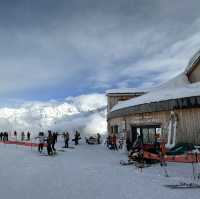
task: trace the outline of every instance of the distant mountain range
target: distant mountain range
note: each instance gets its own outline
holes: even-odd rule
[[[67,130],[72,133],[76,130],[78,130],[86,135],[88,134],[105,133],[106,131],[106,99],[104,94],[91,94],[89,95],[84,95],[76,97],[67,97],[63,102],[53,100],[45,102],[27,102],[17,107],[6,107],[0,108],[0,131],[12,131],[16,130],[20,132],[23,131],[30,131],[36,134],[40,131],[46,131],[49,129],[56,131],[62,132]]]

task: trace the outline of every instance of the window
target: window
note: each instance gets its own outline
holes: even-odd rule
[[[149,125],[147,126],[138,126],[134,127],[133,125],[133,128],[135,128],[137,132],[137,135],[141,135],[143,139],[143,143],[146,144],[154,144],[156,141],[161,135],[161,130],[160,125]]]
[[[111,126],[111,133],[118,134],[118,125],[113,125],[115,126]]]

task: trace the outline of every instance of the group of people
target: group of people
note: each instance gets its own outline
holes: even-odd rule
[[[29,141],[30,141],[31,137],[31,133],[28,131],[26,135],[26,136],[25,135],[24,131],[22,131],[20,137],[21,135],[21,141],[24,141],[25,139],[25,137],[28,138],[25,140]],[[14,135],[17,140],[18,133],[16,132],[18,131],[14,131]]]
[[[80,134],[77,130],[74,135],[74,139],[72,141],[76,142],[75,143],[75,145],[78,145],[79,143],[79,141],[81,138]]]
[[[8,141],[9,139],[9,133],[10,135],[11,137],[11,133],[6,132],[5,130],[5,132],[1,132],[0,135],[0,141]],[[24,132],[21,132],[21,136],[20,134],[21,138],[21,141],[24,141],[26,137],[26,141],[30,141],[31,137],[31,133],[28,131],[26,134],[26,136]],[[17,140],[18,135],[17,131],[14,131],[13,136],[14,134],[15,139]]]
[[[9,132],[1,132],[0,135],[0,141],[5,141],[3,142],[8,141],[8,136],[9,138],[8,133]]]
[[[107,137],[107,139],[106,143],[108,148],[112,150],[118,150],[117,141],[117,137],[115,133],[112,134]]]
[[[70,135],[69,132],[68,133],[67,131],[63,133],[64,141],[64,148],[69,148]],[[81,139],[80,133],[76,130],[75,135],[74,133],[74,138],[71,140],[74,141],[75,145],[78,145],[79,144],[79,140]]]
[[[38,149],[39,152],[42,153],[44,146],[45,142],[46,143],[47,151],[48,155],[52,155],[56,153],[56,150],[55,145],[57,141],[58,137],[59,134],[57,132],[52,132],[50,129],[47,136],[45,136],[44,132],[40,132],[38,136],[34,139],[38,139],[39,140]],[[69,131],[68,133],[67,131],[62,134],[59,135],[62,135],[64,139],[64,148],[69,148],[69,144],[70,136]],[[75,145],[78,145],[79,143],[80,138],[81,140],[80,134],[77,130],[74,135],[74,139],[71,140],[75,142]]]
[[[50,156],[56,153],[55,145],[57,141],[58,133],[56,133],[54,132],[53,134],[51,130],[48,131],[48,135],[46,138],[44,132],[40,132],[38,136],[34,139],[38,139],[39,140],[38,149],[39,152],[42,153],[44,146],[44,145],[46,141],[47,151],[48,155]]]

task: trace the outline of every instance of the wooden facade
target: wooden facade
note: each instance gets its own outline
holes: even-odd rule
[[[107,108],[109,113],[111,110],[118,102],[128,100],[133,98],[136,97],[140,96],[144,94],[144,92],[137,92],[133,93],[107,93]]]
[[[155,129],[155,137],[157,129],[161,130],[160,134],[163,139],[167,139],[169,132],[169,124],[171,120],[171,116],[172,112],[176,115],[176,143],[189,143],[196,144],[200,145],[200,96],[194,96],[182,98],[166,100],[164,101],[147,103],[128,107],[115,110],[116,111],[111,111],[111,108],[119,101],[122,96],[116,99],[108,96],[108,113],[107,117],[108,125],[108,132],[111,133],[114,126],[115,130],[118,126],[117,133],[124,133],[125,136],[130,138],[133,141],[134,134],[137,129],[141,130],[145,129],[149,131],[148,134],[149,135],[150,130]],[[200,82],[200,50],[190,61],[185,74],[191,84],[193,83]],[[140,95],[134,96],[136,97]]]
[[[117,126],[119,127],[119,131],[126,131],[128,138],[129,136],[132,141],[132,136],[131,127],[134,126],[159,126],[160,124],[162,138],[167,139],[169,121],[170,119],[170,110],[166,111],[163,111],[147,113],[131,113],[128,115],[121,117],[117,117],[108,119],[108,128],[111,128],[113,126]],[[200,108],[183,108],[185,109],[180,109],[174,110],[178,118],[177,127],[177,134],[176,143],[187,143],[200,144]]]

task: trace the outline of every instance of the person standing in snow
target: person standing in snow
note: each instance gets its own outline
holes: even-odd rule
[[[55,135],[55,142],[57,143],[58,136],[58,132],[56,132]]]
[[[80,134],[77,130],[74,136],[75,145],[78,145],[80,143],[78,142],[80,138]]]
[[[44,145],[45,137],[43,132],[40,132],[38,136],[37,138],[36,136],[36,140],[38,137],[39,141],[38,150],[41,154],[42,153]]]
[[[0,141],[4,140],[3,139],[3,132],[1,132],[0,135]]]
[[[115,134],[113,132],[112,139],[112,149],[114,150],[118,150],[117,143],[117,138]]]
[[[16,142],[17,140],[17,131],[14,131],[14,135]]]
[[[101,136],[98,132],[97,134],[97,143],[100,144],[101,142]]]
[[[30,141],[30,132],[27,132],[27,140]]]
[[[57,138],[57,133],[54,132],[52,138],[52,148],[54,152],[56,151],[55,146],[55,145]]]
[[[7,132],[4,132],[3,136],[3,140],[4,142],[8,141],[8,136]]]
[[[68,147],[69,139],[69,133],[67,132],[65,133],[64,134],[64,140],[65,144],[64,148],[68,148],[69,146]]]
[[[109,150],[111,147],[111,136],[109,134],[108,137],[106,139],[106,145]]]
[[[52,149],[53,137],[51,132],[49,129],[48,133],[47,142],[47,151],[49,156],[52,155],[53,155]]]
[[[21,134],[21,141],[25,141],[24,140],[25,135],[23,131]]]

